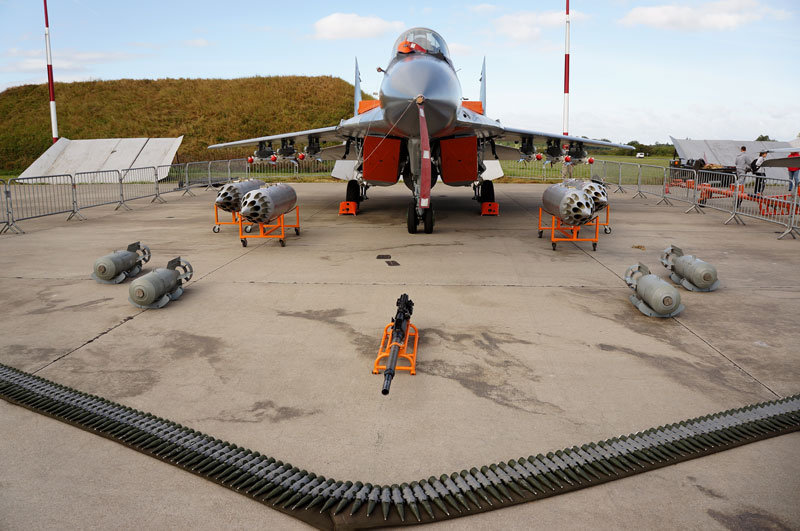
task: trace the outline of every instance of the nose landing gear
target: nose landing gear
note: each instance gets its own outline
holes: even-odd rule
[[[430,234],[433,232],[435,219],[433,208],[429,206],[427,209],[417,209],[417,201],[412,201],[407,210],[407,226],[409,234],[416,234],[418,231],[418,227],[421,221],[425,233]]]

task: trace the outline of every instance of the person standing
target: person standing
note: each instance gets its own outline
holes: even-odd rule
[[[790,192],[794,189],[792,188],[800,186],[800,167],[788,167],[789,179],[789,190]],[[787,156],[790,158],[796,157],[800,157],[800,152],[792,152]]]
[[[755,187],[754,191],[755,195],[762,195],[766,182],[765,175],[765,171],[761,167],[765,161],[767,156],[767,151],[761,151],[758,158],[756,160],[753,165],[754,174],[756,175],[755,182]]]
[[[746,147],[742,145],[740,152],[735,159],[735,163],[737,179],[737,185],[744,185],[746,174],[750,169],[751,159],[746,152]]]

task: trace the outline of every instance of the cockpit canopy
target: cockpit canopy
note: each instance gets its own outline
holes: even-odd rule
[[[418,27],[404,31],[396,41],[392,50],[391,58],[401,54],[426,53],[441,56],[450,60],[450,54],[447,45],[442,37],[436,32],[427,28]]]

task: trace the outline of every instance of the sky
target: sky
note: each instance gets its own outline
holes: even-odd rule
[[[226,78],[279,75],[331,75],[353,82],[355,57],[359,61],[363,91],[377,94],[382,77],[375,68],[387,66],[394,41],[404,29],[421,25],[438,31],[448,43],[465,98],[478,99],[481,61],[487,59],[487,115],[508,126],[558,133],[562,131],[565,1],[515,1],[488,3],[440,0],[433,2],[339,2],[306,0],[302,2],[172,0],[168,1],[50,0],[48,5],[55,80],[60,82],[130,78]],[[668,143],[670,135],[679,138],[752,140],[764,133],[777,140],[788,140],[800,135],[800,30],[800,4],[797,0],[601,1],[571,1],[571,36],[569,133],[621,142]],[[0,0],[0,91],[15,85],[46,82],[43,5],[39,0]]]

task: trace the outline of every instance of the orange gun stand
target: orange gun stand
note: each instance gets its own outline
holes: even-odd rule
[[[489,215],[490,216],[499,216],[499,204],[495,202],[482,202],[481,205],[481,216]]]
[[[258,223],[259,231],[255,234],[245,234],[243,230],[243,225],[241,215],[239,218],[239,235],[242,246],[247,248],[247,239],[256,238],[278,238],[281,246],[285,247],[286,228],[294,228],[295,234],[300,235],[300,223],[299,206],[295,206],[294,210],[296,213],[296,223],[288,226],[285,222],[285,216],[291,212],[291,210],[285,214],[278,217],[275,224],[268,224]]]
[[[240,212],[231,212],[232,220],[228,222],[224,221],[220,221],[219,216],[219,208],[215,203],[214,208],[214,220],[215,224],[212,228],[213,233],[219,233],[221,225],[240,225]],[[249,229],[254,224],[249,224],[251,225],[245,229]]]
[[[349,214],[354,216],[357,215],[358,206],[358,202],[349,201],[340,202],[339,208],[338,215]]]
[[[409,371],[411,375],[416,375],[416,360],[418,340],[418,329],[409,322],[404,342],[400,347],[398,353],[398,363],[401,358],[405,360],[410,364],[402,366],[398,364],[395,368],[396,371]],[[379,370],[386,370],[386,365],[379,364],[381,360],[389,357],[389,352],[394,343],[391,343],[392,330],[394,322],[385,326],[377,358],[375,360],[372,374],[379,374]],[[413,338],[411,350],[409,352],[409,344]]]
[[[561,219],[551,215],[551,226],[542,226],[543,209],[539,206],[538,231],[538,237],[541,238],[545,230],[549,230],[553,250],[557,249],[557,242],[592,242],[592,247],[595,252],[599,238],[599,229],[602,225],[606,234],[611,233],[610,218],[610,206],[605,207],[606,216],[604,222],[600,222],[599,215],[591,222],[581,226],[576,226],[564,225]],[[594,228],[594,233],[593,237],[580,237],[581,229],[591,229]]]

